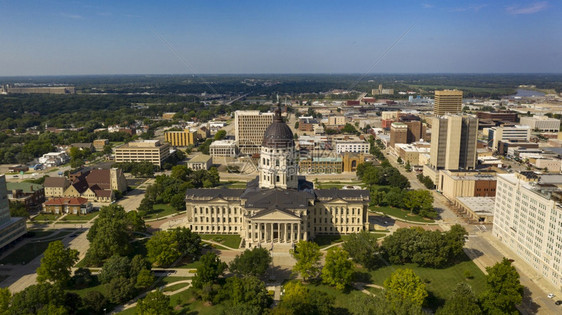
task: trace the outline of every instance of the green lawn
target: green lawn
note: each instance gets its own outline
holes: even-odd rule
[[[204,240],[210,240],[214,241],[231,248],[238,248],[240,245],[241,239],[239,235],[214,234],[200,234],[201,238]]]
[[[191,285],[188,283],[180,283],[169,286],[163,289],[163,292],[172,292],[188,286],[189,285]]]
[[[199,260],[191,262],[185,262],[184,264],[183,260],[176,268],[189,269],[194,269],[198,268],[201,264],[201,261]]]
[[[246,182],[230,181],[226,181],[228,182],[220,182],[220,185],[224,187],[225,188],[236,189],[240,189],[248,187]]]
[[[60,215],[50,214],[39,214],[39,215],[33,218],[32,221],[55,221],[58,217],[59,219]]]
[[[431,219],[424,218],[418,215],[412,214],[411,215],[409,211],[401,209],[388,206],[384,206],[386,207],[372,207],[370,208],[372,211],[381,212],[388,215],[402,219],[416,222],[427,223],[434,223],[435,221]]]
[[[213,315],[220,314],[223,310],[227,310],[225,306],[220,304],[210,306],[205,303],[195,299],[195,296],[192,288],[191,288],[169,297],[172,299],[170,304],[174,307],[178,306],[180,309],[179,314],[188,314],[209,315]]]
[[[62,221],[75,221],[86,222],[91,220],[99,215],[99,213],[97,210],[96,212],[92,212],[85,215],[79,215],[69,214],[60,220]]]
[[[40,255],[47,249],[49,243],[56,240],[60,240],[64,238],[68,235],[74,232],[74,230],[64,230],[50,238],[37,242],[28,243],[24,245],[17,249],[7,256],[0,260],[0,264],[14,264],[12,265],[26,264]]]
[[[410,268],[422,279],[426,282],[427,289],[430,294],[428,301],[428,306],[435,310],[438,307],[442,305],[459,282],[467,282],[472,288],[477,296],[485,290],[485,275],[473,262],[466,257],[465,260],[453,266],[441,269],[419,267],[415,264],[398,265],[394,265],[380,268],[370,272],[372,283],[379,285],[383,285],[384,280],[388,278],[393,271],[402,268]],[[472,279],[466,279],[464,274],[467,269],[473,277]]]
[[[350,237],[347,235],[318,235],[314,238],[314,242],[318,244],[320,248],[324,248],[328,246],[333,244],[342,242],[348,239]]]
[[[333,287],[321,284],[310,284],[306,286],[312,290],[323,292],[329,295],[332,301],[334,301],[334,305],[337,314],[348,314],[354,300],[353,297],[357,295],[362,295],[365,294],[357,290],[342,291],[338,290]]]
[[[35,229],[33,230],[29,230],[27,234],[28,237],[39,238],[45,237],[53,234],[56,230],[49,230],[45,231],[41,229]]]
[[[177,211],[172,207],[168,204],[155,204],[154,206],[154,210],[147,214],[144,218],[145,220],[150,219],[155,219],[177,213]]]
[[[100,284],[98,280],[97,281],[97,276],[93,275],[92,277],[95,279],[93,284],[95,284],[93,286],[81,289],[72,290],[68,290],[68,292],[76,293],[77,294],[82,297],[85,296],[88,292],[93,291],[98,291],[103,294],[107,293],[106,292],[106,285],[104,284]]]
[[[30,243],[26,244],[12,252],[12,253],[0,260],[0,264],[24,265],[28,263],[35,258],[43,253],[48,247],[49,241],[44,241],[42,242]]]

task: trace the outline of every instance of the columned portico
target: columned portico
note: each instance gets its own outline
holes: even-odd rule
[[[301,225],[298,220],[280,222],[253,220],[250,226],[247,236],[246,243],[248,247],[261,246],[268,244],[290,244],[295,243],[301,240],[303,235],[301,233]]]

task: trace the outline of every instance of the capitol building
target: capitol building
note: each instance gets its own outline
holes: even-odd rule
[[[313,183],[298,175],[297,155],[292,131],[283,120],[280,109],[276,109],[273,121],[266,129],[260,151],[259,176],[248,183],[245,189],[212,188],[208,189],[188,189],[186,193],[186,201],[187,217],[184,225],[196,233],[207,234],[237,234],[242,237],[242,247],[251,248],[258,246],[291,245],[301,240],[311,240],[320,235],[349,234],[369,229],[368,219],[369,190],[314,189]]]

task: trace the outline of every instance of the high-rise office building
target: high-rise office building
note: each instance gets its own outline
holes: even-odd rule
[[[462,109],[462,100],[463,92],[456,90],[444,90],[440,91],[435,91],[434,108],[434,115],[455,114],[460,113]]]
[[[408,127],[406,124],[399,122],[395,122],[391,124],[390,133],[390,147],[394,149],[395,145],[395,144],[400,143],[404,143],[402,144],[408,143]]]
[[[498,174],[496,195],[494,211],[494,219],[493,234],[543,276],[559,289],[562,285],[562,180],[559,175],[549,174],[538,175],[532,172],[521,172],[517,174]]]
[[[435,169],[458,170],[465,170],[474,169],[476,165],[476,149],[478,125],[478,119],[474,116],[467,115],[463,116],[459,115],[447,115],[447,116],[434,117],[432,125],[432,132],[430,156],[430,166]]]
[[[0,175],[0,250],[4,247],[22,236],[26,233],[26,229],[25,218],[17,217],[10,217],[8,196],[7,195],[6,180],[4,175]]]
[[[165,134],[165,141],[169,143],[173,146],[185,147],[190,145],[194,145],[195,143],[196,136],[194,132],[192,132],[188,129],[181,131],[166,131]]]
[[[263,141],[265,131],[269,125],[273,122],[273,113],[262,113],[258,111],[235,111],[235,140],[238,146],[239,150],[242,154],[254,154],[260,152],[260,147]]]
[[[498,151],[500,141],[501,142],[514,141],[523,142],[527,142],[530,140],[531,130],[529,126],[517,125],[510,126],[505,126],[493,127],[489,129],[488,134],[488,145],[491,146],[494,151]]]

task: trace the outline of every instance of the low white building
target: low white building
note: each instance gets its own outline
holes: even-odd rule
[[[195,170],[207,170],[211,167],[212,163],[211,160],[211,156],[207,155],[199,154],[201,155],[197,155],[189,160],[187,163],[187,167],[190,169]]]
[[[39,160],[39,164],[42,164],[48,167],[52,167],[61,165],[66,163],[69,161],[69,157],[66,152],[62,151],[60,152],[50,152],[45,154],[41,157],[37,160]]]
[[[545,116],[538,116],[536,115],[531,117],[526,116],[520,117],[520,124],[529,126],[533,130],[537,130],[543,132],[560,132],[560,123],[561,123],[560,119],[552,118]]]
[[[211,143],[209,147],[209,151],[211,156],[214,157],[235,157],[236,155],[236,145],[234,140],[219,140]]]
[[[370,150],[370,143],[362,140],[337,140],[335,144],[335,149],[337,154],[340,154],[346,152],[360,153],[364,153],[368,154]]]
[[[539,158],[535,160],[534,166],[540,169],[545,169],[545,168],[550,172],[560,172],[561,170],[561,161],[560,159],[550,158]]]

